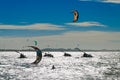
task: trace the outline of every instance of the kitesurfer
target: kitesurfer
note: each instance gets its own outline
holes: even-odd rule
[[[64,56],[68,56],[71,57],[71,54],[65,53],[64,52]]]
[[[15,51],[20,54],[20,57],[18,58],[28,58],[26,56],[18,51]]]
[[[55,57],[51,54],[49,54],[45,53],[44,57]]]
[[[55,69],[55,66],[53,64],[52,69]]]
[[[38,48],[34,46],[29,46],[27,47],[32,47],[34,50],[35,48],[35,50],[37,54],[36,55],[36,60],[31,64],[37,64],[41,61],[42,57],[42,51]]]
[[[93,56],[84,52],[83,57],[93,57]]]
[[[18,58],[27,58],[24,54],[20,53],[20,57]]]

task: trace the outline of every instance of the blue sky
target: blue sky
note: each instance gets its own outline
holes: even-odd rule
[[[105,37],[110,36],[110,38],[109,39],[105,39],[104,42],[108,42],[110,43],[112,47],[109,48],[111,49],[116,49],[118,45],[119,47],[120,45],[120,38],[118,38],[120,33],[120,0],[68,0],[43,0],[45,1],[37,0],[1,0],[0,3],[0,35],[2,47],[4,45],[6,49],[6,47],[9,42],[6,44],[5,43],[4,39],[8,40],[11,39],[15,40],[19,38],[20,39],[24,40],[18,43],[24,43],[28,44],[24,41],[28,38],[32,38],[31,41],[37,38],[38,41],[44,40],[43,37],[47,37],[48,40],[56,36],[55,38],[59,36],[63,38],[64,34],[69,34],[73,33],[74,36],[71,36],[71,42],[69,39],[64,43],[69,42],[65,45],[59,45],[59,43],[65,39],[61,39],[59,42],[57,39],[53,41],[55,41],[55,45],[51,47],[55,47],[56,44],[60,47],[71,48],[78,44],[82,44],[80,48],[86,48],[90,49],[92,48],[88,46],[90,42],[89,43],[83,42],[85,38],[81,42],[81,37],[79,37],[79,35],[81,36],[81,32],[85,34],[91,32],[95,32],[92,34],[98,34],[98,35],[95,36],[99,36],[99,34],[97,33],[103,34],[104,32],[107,36],[101,36],[101,39]],[[73,15],[71,12],[76,9],[79,13],[79,18],[77,22],[75,23],[71,22],[73,21]],[[107,47],[109,49],[107,46],[103,47],[105,45],[100,45],[102,46],[97,48],[98,49],[105,48]],[[96,43],[93,43],[96,44],[92,46],[93,49],[100,44]],[[114,33],[119,35],[115,37],[115,35],[111,36],[112,32],[114,35]],[[42,42],[41,42],[44,47],[47,46]],[[88,38],[86,35],[89,41],[90,34],[88,34]],[[78,41],[74,44],[70,44],[75,41]],[[76,31],[78,36],[77,37],[75,37]],[[49,44],[53,45],[48,41],[48,46]],[[94,41],[96,40],[95,38]]]

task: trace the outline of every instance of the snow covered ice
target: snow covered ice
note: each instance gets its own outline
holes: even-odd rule
[[[64,54],[64,52],[48,52],[53,55],[54,55],[54,58],[47,57],[43,57],[41,62],[37,65],[33,65],[29,64],[31,63],[35,60],[36,56],[36,53],[34,52],[20,52],[27,56],[27,58],[22,59],[18,58],[19,56],[19,54],[15,52],[0,52],[0,80],[120,80],[120,52],[85,52],[94,56],[92,57],[94,58],[86,58],[80,57],[84,54],[81,52],[66,52],[72,55],[71,57],[67,57],[63,56]],[[52,69],[53,64],[55,67],[55,69]],[[45,52],[43,52],[43,54],[44,56]]]

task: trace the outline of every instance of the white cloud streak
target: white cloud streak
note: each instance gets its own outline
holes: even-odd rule
[[[76,31],[72,32],[67,32],[63,34],[59,35],[46,36],[38,37],[32,37],[28,38],[30,37],[18,38],[20,37],[16,38],[4,38],[0,37],[0,48],[16,48],[21,49],[23,46],[34,45],[34,42],[32,41],[36,40],[38,41],[38,45],[40,48],[44,48],[48,47],[49,44],[51,46],[49,47],[56,48],[75,48],[77,45],[78,44],[80,45],[79,48],[86,49],[119,49],[120,45],[120,32],[110,32],[94,31],[87,31],[83,32]],[[27,41],[25,40],[29,39],[29,41]]]
[[[77,23],[66,23],[66,25],[74,26],[85,27],[91,27],[96,26],[103,27],[107,27],[107,26],[102,24],[98,22],[81,22]]]
[[[38,30],[64,30],[63,26],[56,25],[47,23],[44,23],[40,24],[35,24],[23,26],[18,25],[20,26],[16,25],[5,25],[1,24],[0,27],[0,29],[25,29]]]
[[[113,3],[120,4],[120,0],[104,0],[103,2],[109,3]]]
[[[82,1],[94,1],[98,2],[111,3],[120,4],[120,0],[79,0]]]

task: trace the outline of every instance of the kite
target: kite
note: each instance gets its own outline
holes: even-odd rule
[[[34,41],[34,45],[36,46],[37,45],[37,41]]]
[[[74,17],[73,22],[76,22],[78,20],[79,16],[79,14],[77,10],[75,10],[73,11]]]

